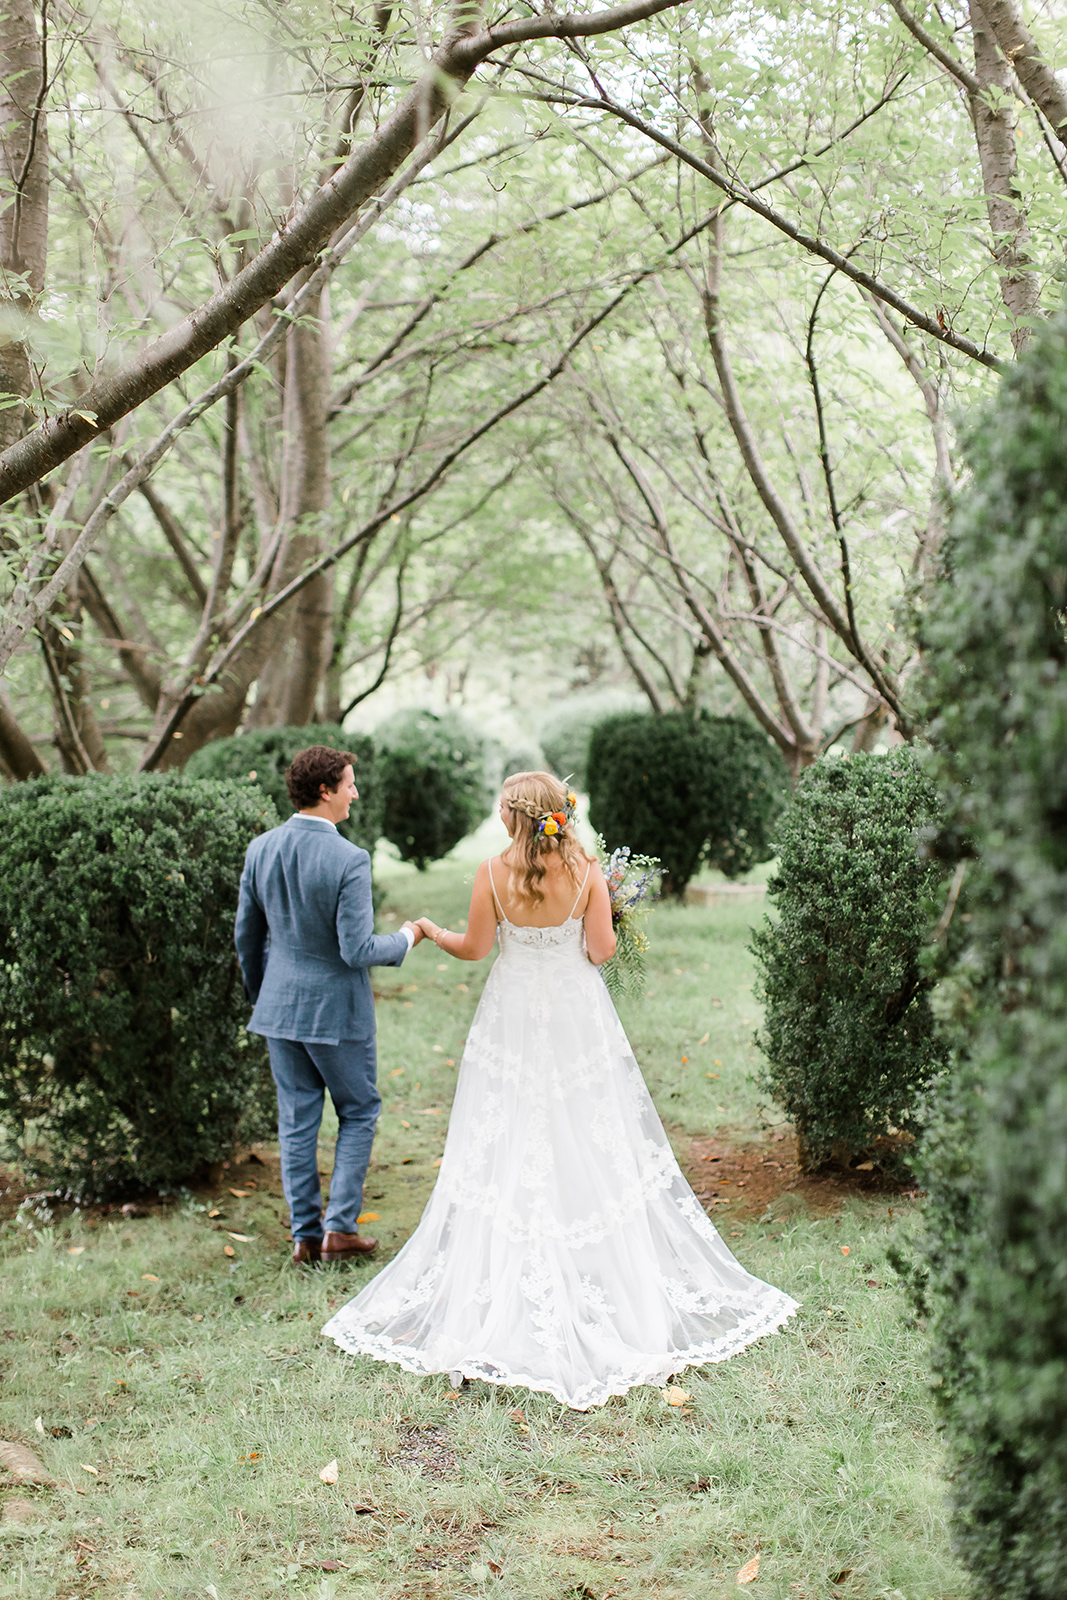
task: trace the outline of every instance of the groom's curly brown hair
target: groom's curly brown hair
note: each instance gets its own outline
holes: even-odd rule
[[[355,766],[357,758],[353,753],[322,746],[313,746],[297,753],[285,775],[289,797],[296,811],[319,804],[323,785],[333,792],[340,783],[346,766]]]

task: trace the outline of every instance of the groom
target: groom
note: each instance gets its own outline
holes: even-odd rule
[[[255,838],[247,849],[234,934],[246,990],[255,1007],[247,1029],[267,1037],[278,1102],[282,1181],[290,1211],[295,1263],[345,1261],[373,1251],[377,1241],[358,1234],[363,1186],[381,1103],[377,1092],[374,1002],[367,967],[400,964],[423,933],[410,921],[394,934],[373,933],[370,854],[346,841],[336,830],[358,797],[351,753],[316,745],[297,754],[285,777],[295,813],[286,823]],[[327,1212],[323,1220],[317,1157],[317,1144],[326,1088],[332,1097],[339,1124]]]

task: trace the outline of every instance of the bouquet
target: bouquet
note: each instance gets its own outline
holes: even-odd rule
[[[658,895],[662,871],[659,859],[634,853],[625,845],[608,854],[604,839],[597,835],[597,849],[609,891],[613,926],[617,941],[616,954],[600,968],[613,1000],[643,994],[645,979],[644,957],[648,947],[648,940],[641,927],[652,902]]]

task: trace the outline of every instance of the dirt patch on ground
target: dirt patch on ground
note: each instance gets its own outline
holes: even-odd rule
[[[756,1142],[732,1143],[715,1136],[692,1139],[684,1169],[691,1186],[711,1216],[728,1220],[736,1217],[748,1220],[779,1208],[784,1196],[793,1195],[813,1214],[826,1214],[838,1209],[849,1196],[913,1199],[918,1192],[912,1182],[898,1180],[873,1167],[865,1169],[831,1170],[811,1175],[802,1174],[797,1162],[797,1142],[794,1134],[778,1131]]]
[[[0,1220],[10,1219],[27,1200],[32,1205],[39,1200],[55,1214],[64,1216],[78,1210],[86,1217],[112,1217],[133,1219],[163,1214],[180,1202],[177,1197],[136,1194],[82,1207],[22,1182],[14,1170],[0,1166]],[[213,1168],[190,1186],[191,1193],[201,1202],[229,1198],[231,1189],[242,1190],[272,1198],[282,1198],[280,1160],[277,1150],[268,1146],[257,1145],[238,1151],[232,1159]]]
[[[827,1171],[805,1176],[797,1164],[797,1140],[791,1132],[773,1131],[756,1142],[736,1143],[715,1135],[693,1139],[682,1169],[709,1214],[722,1220],[758,1218],[788,1195],[795,1195],[812,1214],[826,1214],[839,1208],[848,1196],[915,1198],[915,1183],[896,1179],[875,1168]],[[278,1152],[267,1145],[239,1151],[230,1162],[218,1166],[191,1188],[201,1202],[228,1200],[232,1189],[280,1201],[282,1193]],[[140,1196],[80,1208],[86,1217],[145,1217],[162,1213],[177,1204],[175,1197]],[[12,1217],[22,1203],[40,1192],[21,1184],[13,1170],[0,1168],[0,1220]],[[61,1215],[76,1208],[56,1197],[44,1197],[48,1209]],[[368,1191],[379,1186],[373,1164],[368,1179]]]

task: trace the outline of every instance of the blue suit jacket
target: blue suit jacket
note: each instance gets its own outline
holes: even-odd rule
[[[235,939],[247,993],[255,1004],[248,1031],[271,1037],[322,1043],[367,1038],[375,1032],[373,997],[367,968],[372,965],[400,965],[409,948],[403,933],[374,934],[370,856],[322,822],[295,814],[284,824],[256,837],[248,847],[240,887]]]

